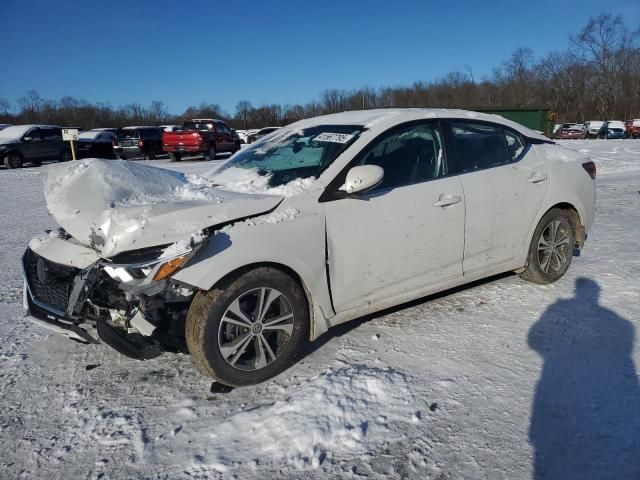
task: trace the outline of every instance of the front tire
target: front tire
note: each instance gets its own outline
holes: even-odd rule
[[[519,276],[528,281],[539,284],[547,284],[555,282],[565,274],[571,263],[575,241],[571,219],[565,210],[554,208],[545,214],[539,223],[534,233],[527,258],[527,266]]]
[[[186,342],[194,362],[202,372],[229,386],[244,386],[262,382],[280,373],[292,364],[308,338],[309,320],[308,305],[303,290],[293,278],[281,271],[270,267],[261,267],[224,280],[209,292],[198,292],[189,309],[186,322]]]
[[[20,153],[16,152],[12,152],[5,156],[4,160],[4,164],[6,168],[10,169],[21,168],[23,165],[23,158]]]

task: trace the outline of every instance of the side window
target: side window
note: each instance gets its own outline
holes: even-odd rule
[[[453,149],[454,154],[448,165],[448,174],[456,174],[503,165],[512,162],[512,156],[508,148],[503,129],[497,125],[490,125],[482,123],[474,123],[454,122],[451,124]]]
[[[34,128],[25,135],[26,137],[30,137],[32,142],[38,142],[42,140],[42,136],[41,131],[39,128]]]
[[[358,165],[374,164],[384,168],[384,179],[382,183],[376,190],[412,184],[440,177],[444,174],[443,163],[444,153],[441,133],[436,123],[426,123],[394,129],[375,141],[366,148]]]
[[[512,162],[519,160],[521,158],[525,148],[525,144],[521,136],[514,132],[506,129],[504,131],[505,138]]]
[[[62,141],[61,129],[60,131],[57,129],[48,128],[46,129],[42,129],[42,136],[44,141]]]

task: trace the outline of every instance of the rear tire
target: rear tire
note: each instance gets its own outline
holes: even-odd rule
[[[4,160],[4,164],[6,168],[10,169],[21,168],[23,165],[23,158],[21,154],[17,152],[12,152],[5,156]]]
[[[204,156],[205,160],[215,160],[216,155],[217,153],[216,149],[215,144],[211,144],[208,149]]]
[[[191,304],[186,321],[186,342],[195,364],[205,374],[226,385],[233,386],[251,385],[262,382],[278,374],[291,365],[308,339],[309,313],[306,298],[302,289],[293,278],[281,271],[270,267],[260,267],[229,278],[221,282],[208,292],[198,292]]]
[[[571,219],[565,210],[554,208],[545,214],[539,223],[533,235],[527,258],[527,265],[525,269],[520,275],[522,279],[538,284],[547,284],[555,282],[565,274],[571,263],[575,241]]]
[[[181,161],[181,157],[182,158],[180,153],[176,153],[173,152],[169,153],[170,161],[174,162],[178,162]]]

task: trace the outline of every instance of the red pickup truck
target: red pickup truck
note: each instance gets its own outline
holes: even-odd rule
[[[181,129],[169,132],[163,131],[163,150],[168,153],[172,161],[180,161],[183,154],[204,154],[205,158],[213,160],[217,153],[226,152],[234,153],[240,149],[240,141],[236,134],[222,121],[214,119],[192,119],[184,123]]]

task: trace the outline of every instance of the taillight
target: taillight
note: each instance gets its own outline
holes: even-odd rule
[[[143,140],[139,140],[138,143],[138,147],[142,148],[144,146],[144,142]]]
[[[582,164],[582,166],[592,179],[596,179],[596,166],[594,162],[593,161],[589,161]]]

